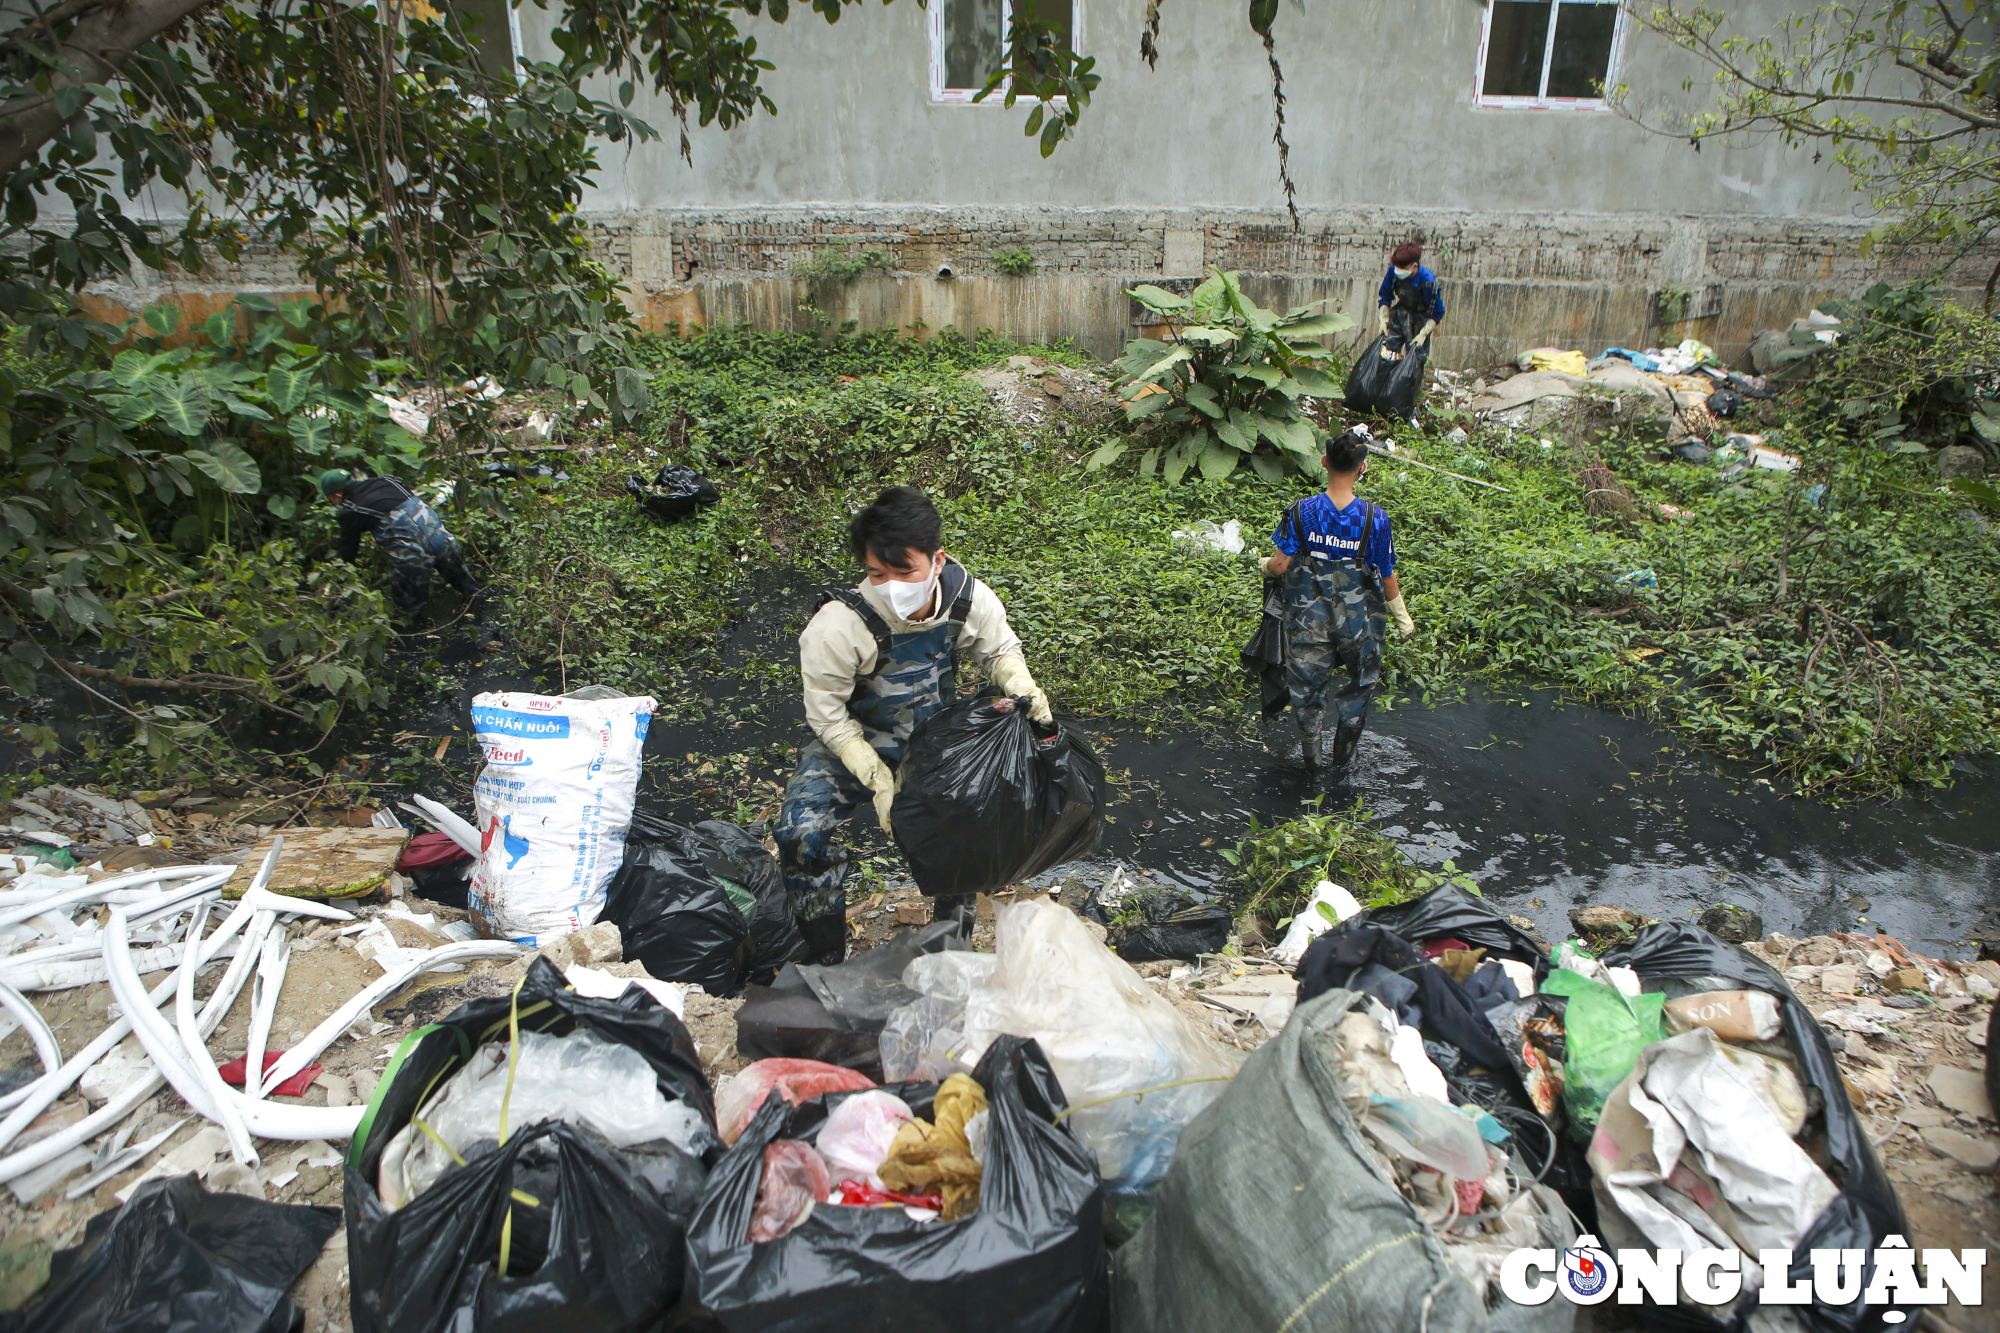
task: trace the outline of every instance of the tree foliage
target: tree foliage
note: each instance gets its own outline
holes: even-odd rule
[[[1694,144],[1749,133],[1776,133],[1785,143],[1831,152],[1884,218],[1886,240],[1941,243],[1955,260],[2000,230],[2000,0],[1869,0],[1863,4],[1822,3],[1790,13],[1770,32],[1741,32],[1722,8],[1669,1],[1629,7],[1639,22],[1712,68],[1715,99],[1711,107],[1673,111],[1639,107],[1628,88],[1613,90],[1612,101],[1643,122],[1686,137]],[[1985,288],[1989,310],[2000,273],[1997,265]]]

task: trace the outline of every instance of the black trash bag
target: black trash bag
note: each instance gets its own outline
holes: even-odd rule
[[[1692,925],[1656,922],[1641,928],[1634,938],[1602,955],[1605,965],[1631,967],[1645,984],[1668,978],[1712,978],[1768,992],[1779,1000],[1786,1038],[1796,1060],[1796,1070],[1813,1103],[1802,1138],[1821,1130],[1838,1195],[1794,1247],[1790,1283],[1812,1283],[1811,1251],[1822,1249],[1857,1249],[1864,1252],[1863,1291],[1875,1276],[1874,1252],[1890,1234],[1908,1236],[1904,1213],[1847,1092],[1824,1031],[1775,969],[1738,946],[1728,944]],[[1655,1308],[1646,1318],[1651,1327],[1739,1333],[1759,1307],[1748,1293],[1727,1311],[1684,1304],[1668,1309]],[[1812,1333],[1849,1333],[1865,1327],[1879,1327],[1883,1306],[1824,1306],[1815,1294],[1812,1304],[1787,1308]]]
[[[49,1283],[38,1300],[24,1309],[0,1316],[0,1330],[19,1333],[287,1333],[301,1316],[285,1292],[314,1262],[341,1222],[338,1209],[269,1203],[243,1194],[206,1191],[195,1174],[156,1179],[140,1186],[123,1206],[96,1214],[87,1224],[82,1242],[51,1257]]]
[[[736,1048],[745,1059],[784,1058],[810,1059],[857,1070],[879,1083],[882,1077],[880,1038],[892,1011],[920,997],[900,981],[908,962],[923,954],[971,948],[953,921],[907,930],[844,964],[828,967],[789,963],[769,987],[751,985],[736,1016]]]
[[[1705,404],[1709,412],[1718,418],[1733,418],[1742,406],[1743,396],[1732,389],[1718,389],[1707,397]]]
[[[746,1241],[768,1143],[782,1137],[813,1139],[825,1121],[826,1107],[848,1094],[831,1094],[795,1108],[770,1097],[714,1171],[688,1238],[688,1295],[711,1327],[733,1330],[784,1328],[792,1333],[894,1328],[915,1333],[961,1333],[969,1329],[1031,1333],[1084,1333],[1108,1328],[1108,1279],[1101,1221],[1102,1189],[1094,1156],[1057,1117],[1068,1108],[1058,1081],[1034,1040],[1004,1035],[993,1042],[973,1074],[990,1099],[987,1142],[979,1205],[972,1215],[953,1223],[915,1221],[899,1210],[822,1205],[785,1237],[758,1245]]]
[[[1589,1225],[1595,1216],[1588,1168],[1578,1145],[1554,1132],[1560,1128],[1538,1115],[1516,1062],[1487,1016],[1484,1004],[1441,967],[1420,954],[1416,942],[1451,936],[1499,955],[1534,962],[1538,980],[1546,973],[1546,958],[1529,937],[1475,897],[1446,886],[1406,904],[1366,910],[1332,926],[1309,945],[1297,968],[1299,1006],[1335,989],[1372,994],[1432,1041],[1450,1046],[1460,1054],[1455,1072],[1443,1071],[1454,1102],[1481,1106],[1517,1134],[1516,1144],[1540,1181],[1558,1190],[1572,1210]]]
[[[411,873],[412,891],[418,897],[462,910],[468,908],[470,874],[474,863],[469,857],[466,861],[418,870]]]
[[[1097,846],[1106,791],[1103,767],[1080,728],[1059,720],[1052,735],[1042,736],[1027,715],[1028,701],[974,698],[942,710],[918,726],[905,747],[892,814],[893,832],[920,890],[927,895],[950,896],[992,891],[1022,882],[1047,869],[1089,855]]]
[[[701,507],[719,502],[720,492],[712,482],[681,463],[662,466],[650,484],[637,474],[629,475],[626,488],[641,509],[653,517],[668,522],[675,522],[695,514]]]
[[[1428,357],[1428,341],[1412,350],[1406,350],[1398,361],[1383,358],[1385,339],[1378,336],[1354,363],[1345,386],[1344,401],[1349,410],[1380,414],[1407,420],[1413,416],[1423,385],[1423,376]]]
[[[776,861],[752,833],[722,821],[706,821],[690,829],[644,813],[635,813],[627,838],[623,864],[607,887],[605,905],[598,918],[619,925],[624,958],[642,962],[657,979],[701,984],[708,994],[734,996],[748,982],[768,983],[780,967],[804,951]]]
[[[579,1026],[638,1051],[655,1070],[662,1095],[691,1105],[713,1127],[714,1103],[691,1037],[678,1017],[636,986],[615,1000],[586,998],[569,989],[551,962],[537,958],[515,996],[474,1000],[441,1021],[410,1033],[393,1057],[349,1147],[345,1176],[352,1314],[356,1333],[416,1333],[445,1329],[514,1333],[560,1327],[570,1333],[652,1327],[680,1297],[684,1272],[684,1234],[706,1180],[705,1164],[665,1140],[618,1150],[589,1129],[548,1120],[529,1126],[442,1175],[429,1189],[390,1212],[375,1186],[384,1149],[429,1095],[486,1041],[504,1039],[511,1019],[525,1028],[562,1037]],[[495,1276],[502,1244],[508,1248],[508,1277]]]
[[[1281,578],[1265,577],[1263,581],[1263,599],[1258,628],[1252,639],[1239,651],[1239,660],[1244,669],[1259,680],[1260,716],[1268,718],[1282,711],[1289,705],[1290,696],[1284,673],[1285,651],[1284,619],[1285,613]]]
[[[1548,952],[1531,934],[1516,926],[1485,899],[1448,884],[1404,903],[1367,909],[1342,924],[1370,923],[1385,927],[1417,946],[1445,938],[1457,938],[1473,948],[1487,948],[1489,957],[1504,957],[1534,965],[1538,981],[1548,972]]]
[[[1129,962],[1194,959],[1203,954],[1217,954],[1226,946],[1234,916],[1225,904],[1199,901],[1188,892],[1152,886],[1141,886],[1128,890],[1111,905],[1101,901],[1101,889],[1093,891],[1085,903],[1082,915],[1107,928],[1109,942],[1118,956]]]

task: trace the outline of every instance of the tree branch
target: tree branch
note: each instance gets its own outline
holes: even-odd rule
[[[67,118],[58,109],[55,94],[64,89],[76,89],[85,103],[91,100],[85,85],[110,81],[139,47],[215,0],[118,0],[113,6],[88,12],[59,44],[55,67],[47,72],[47,90],[0,105],[0,176],[10,175],[32,160],[61,129]]]

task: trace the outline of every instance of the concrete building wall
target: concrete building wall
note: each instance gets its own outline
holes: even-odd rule
[[[1424,240],[1451,309],[1437,349],[1441,364],[1477,364],[1542,342],[1596,350],[1700,338],[1733,356],[1756,329],[1786,322],[1819,300],[1922,269],[1930,256],[1866,257],[1857,244],[1869,229],[1843,172],[1773,140],[1692,148],[1605,110],[1490,110],[1475,97],[1485,7],[1476,0],[1377,0],[1282,9],[1277,30],[1302,228],[1291,229],[1278,183],[1268,66],[1238,4],[1168,5],[1156,71],[1136,54],[1145,0],[1076,0],[1083,49],[1105,78],[1073,138],[1047,160],[1020,131],[1026,107],[936,104],[929,93],[929,14],[911,3],[853,9],[832,28],[799,7],[786,25],[750,18],[779,111],[728,131],[693,129],[691,166],[680,162],[670,108],[643,96],[636,109],[662,129],[666,141],[607,155],[587,204],[606,257],[634,286],[634,307],[651,323],[988,328],[1033,338],[1067,337],[1109,355],[1136,331],[1126,285],[1200,273],[1203,263],[1244,270],[1275,304],[1327,297],[1365,321],[1390,247],[1407,238]],[[1647,108],[1677,102],[1694,64],[1627,20],[1614,73]],[[818,287],[790,277],[794,266],[827,249],[886,252],[894,271]],[[1772,24],[1791,8],[1784,0],[1751,0],[1737,9],[1744,27]],[[1001,276],[993,254],[1023,245],[1036,257],[1032,275]],[[1952,285],[1976,290],[1993,256],[1970,256]],[[548,53],[536,10],[522,24],[527,55]]]

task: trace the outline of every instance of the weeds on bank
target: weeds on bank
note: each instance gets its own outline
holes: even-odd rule
[[[1390,837],[1373,827],[1360,801],[1348,809],[1327,811],[1320,808],[1324,797],[1315,797],[1309,814],[1266,828],[1252,815],[1250,835],[1234,849],[1219,854],[1235,868],[1237,887],[1234,905],[1240,915],[1253,915],[1275,930],[1284,929],[1321,880],[1331,880],[1347,889],[1366,908],[1404,902],[1448,883],[1478,894],[1477,883],[1448,860],[1435,872],[1413,864]]]

